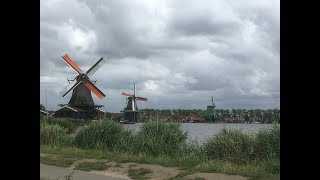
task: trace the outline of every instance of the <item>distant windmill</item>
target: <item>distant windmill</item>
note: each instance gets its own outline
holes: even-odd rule
[[[213,108],[215,108],[215,106],[213,100],[213,96],[211,96],[211,99]]]
[[[216,107],[213,101],[213,97],[211,95],[211,99],[212,105],[208,105],[207,107],[207,111],[206,112],[207,116],[210,120],[211,122],[215,121],[215,107]]]
[[[127,96],[128,96],[127,101],[127,105],[125,109],[124,110],[124,118],[130,122],[137,122],[137,121],[139,118],[139,112],[136,101],[147,101],[147,98],[141,97],[137,97],[135,94],[135,84],[134,82],[134,87],[133,94],[122,92],[122,95]]]
[[[96,81],[91,81],[89,77],[93,75],[104,63],[103,58],[97,61],[90,69],[85,72],[83,72],[77,64],[71,60],[71,59],[67,54],[62,57],[64,61],[74,69],[78,74],[73,80],[68,80],[69,85],[62,90],[60,94],[64,97],[73,89],[72,96],[67,105],[60,105],[67,110],[62,110],[55,113],[55,116],[63,116],[63,117],[67,116],[87,119],[95,117],[100,110],[96,109],[103,106],[101,105],[95,105],[91,95],[91,91],[100,99],[104,98],[105,94],[96,87],[95,84]]]

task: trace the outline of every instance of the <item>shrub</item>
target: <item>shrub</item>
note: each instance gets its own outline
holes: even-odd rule
[[[67,131],[70,135],[70,133],[74,133],[77,128],[84,125],[86,123],[88,123],[84,120],[75,119],[69,118],[58,118],[46,117],[44,118],[40,118],[40,122],[45,122],[49,124],[57,124],[67,129]]]
[[[263,160],[276,159],[280,159],[280,125],[276,124],[275,124],[271,127],[273,128],[267,129],[265,128],[260,130],[257,134],[255,140],[255,145],[254,152],[257,159]]]
[[[55,146],[67,145],[71,145],[72,141],[72,138],[68,136],[67,131],[68,130],[56,124],[54,125],[49,124],[45,123],[41,123],[40,126],[40,144],[43,144]]]
[[[253,148],[254,138],[250,135],[243,132],[241,130],[229,129],[224,128],[214,137],[209,139],[204,145],[205,151],[209,159],[227,161],[234,163],[240,164],[244,164],[250,162],[252,159]]]
[[[90,124],[86,127],[80,129],[75,138],[75,145],[81,148],[107,148],[111,150],[113,149],[116,144],[121,138],[121,137],[125,131],[124,132],[124,127],[115,122],[111,120],[104,119]]]
[[[180,128],[180,124],[164,122],[148,122],[142,125],[140,130],[136,136],[136,144],[137,146],[135,150],[142,153],[154,156],[164,155],[173,156],[177,155],[181,151],[182,147],[186,142],[187,137],[187,133],[182,131]]]

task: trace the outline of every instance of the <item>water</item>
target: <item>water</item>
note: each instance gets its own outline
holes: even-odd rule
[[[238,124],[234,123],[230,124],[218,123],[180,123],[183,131],[187,131],[188,133],[188,141],[192,141],[194,140],[200,142],[198,143],[202,143],[207,140],[206,139],[215,135],[224,127],[232,129],[239,129],[243,130],[243,132],[253,133],[257,133],[261,128],[271,128],[273,124]],[[134,124],[123,124],[126,128],[131,129],[135,132],[139,131],[139,130],[143,123],[138,123]]]

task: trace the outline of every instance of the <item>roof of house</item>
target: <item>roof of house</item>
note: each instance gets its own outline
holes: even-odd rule
[[[59,109],[55,111],[58,111],[66,108],[76,112],[82,111],[82,110],[78,108],[72,107],[65,105],[63,106]]]
[[[50,113],[42,110],[41,110],[40,111],[40,112],[48,115]]]

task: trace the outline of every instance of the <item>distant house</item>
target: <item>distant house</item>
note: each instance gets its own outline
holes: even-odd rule
[[[228,117],[224,117],[224,122],[228,122],[228,123],[232,122],[232,118]]]
[[[160,115],[152,114],[154,115],[149,115],[148,120],[152,121],[167,120],[168,120],[168,117],[164,115]]]
[[[224,121],[228,123],[244,123],[245,122],[244,118],[238,116],[236,117],[224,117]]]
[[[179,115],[181,114],[175,113],[177,114],[173,114],[173,115],[169,117],[169,120],[175,122],[183,122],[184,120],[183,116]]]
[[[120,118],[123,118],[123,113],[111,113],[111,119],[118,122],[122,119]]]
[[[202,120],[201,118],[192,113],[190,113],[186,118],[187,121],[191,121],[198,122]]]
[[[84,110],[79,108],[73,107],[71,107],[67,105],[66,105],[55,111],[55,112],[53,116],[56,117],[71,117],[77,119],[87,119],[88,117],[91,119],[99,119],[104,117],[105,116],[105,112],[99,109],[95,108],[92,109],[92,111],[95,111],[96,116],[94,117],[89,117],[87,113],[94,114],[89,111]]]
[[[40,109],[40,116],[49,116],[50,113]]]

